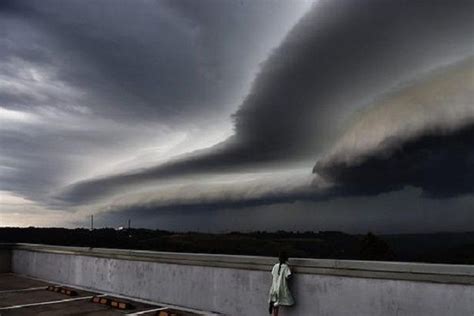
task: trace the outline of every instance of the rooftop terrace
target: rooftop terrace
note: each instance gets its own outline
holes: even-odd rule
[[[179,315],[206,315],[213,314],[258,316],[267,314],[267,296],[270,283],[270,270],[276,258],[245,256],[170,253],[163,252],[52,246],[27,244],[0,245],[0,280],[0,315],[68,315],[80,313],[87,315],[166,315],[172,313]],[[474,315],[474,267],[470,265],[458,265],[311,259],[296,258],[289,261],[295,275],[290,284],[297,303],[292,309],[281,310],[281,316],[331,315]],[[77,296],[71,297],[63,293],[46,290],[53,285],[77,292]],[[129,303],[134,309],[119,309],[111,303]],[[102,298],[106,299],[103,304],[99,303]]]
[[[47,282],[29,277],[21,276],[11,273],[0,273],[0,315],[10,316],[31,315],[95,315],[99,316],[130,315],[184,316],[211,315],[210,313],[190,310],[182,307],[172,306],[128,298],[127,297],[108,294],[101,292],[85,290],[80,287]]]

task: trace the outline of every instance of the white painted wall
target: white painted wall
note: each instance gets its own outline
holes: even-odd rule
[[[165,303],[218,312],[228,315],[244,315],[249,316],[268,315],[267,295],[270,284],[270,272],[260,270],[176,264],[159,262],[128,260],[59,253],[38,252],[14,249],[12,259],[13,272],[63,283]],[[345,315],[356,316],[381,315],[385,316],[396,315],[437,316],[454,315],[474,315],[474,286],[468,285],[398,280],[376,279],[307,273],[297,273],[292,281],[292,290],[297,301],[294,307],[281,310],[281,316]]]

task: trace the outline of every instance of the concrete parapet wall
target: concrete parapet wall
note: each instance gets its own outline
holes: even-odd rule
[[[11,263],[12,259],[11,254],[11,247],[2,245],[0,245],[0,273],[11,272]]]
[[[12,245],[12,266],[13,272],[63,283],[165,303],[218,312],[228,315],[267,315],[267,295],[271,281],[270,270],[276,259],[261,257],[173,253],[110,249],[96,249],[23,244]],[[452,265],[307,259],[294,259],[289,262],[295,273],[291,285],[297,304],[288,310],[281,309],[281,316],[305,315],[474,315],[474,267],[466,265]]]

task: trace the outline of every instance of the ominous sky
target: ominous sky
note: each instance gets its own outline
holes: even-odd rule
[[[469,0],[294,0],[201,0],[2,0],[0,4],[0,226],[86,226],[89,214],[95,214],[99,226],[122,226],[130,217],[135,226],[165,229],[207,231],[249,230],[343,230],[349,232],[414,232],[474,230],[474,2]]]

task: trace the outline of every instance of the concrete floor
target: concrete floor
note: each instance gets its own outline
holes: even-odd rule
[[[47,290],[48,286],[58,284],[53,284],[15,275],[10,273],[0,274],[0,316],[47,315],[131,315],[135,315],[184,316],[200,315],[197,313],[192,313],[163,306],[158,305],[146,304],[128,299],[116,298],[101,293],[97,293],[66,287],[77,291],[77,296],[71,296]],[[108,305],[91,302],[91,298],[96,295],[100,295],[105,298],[129,303],[134,307],[127,310],[121,310]]]

